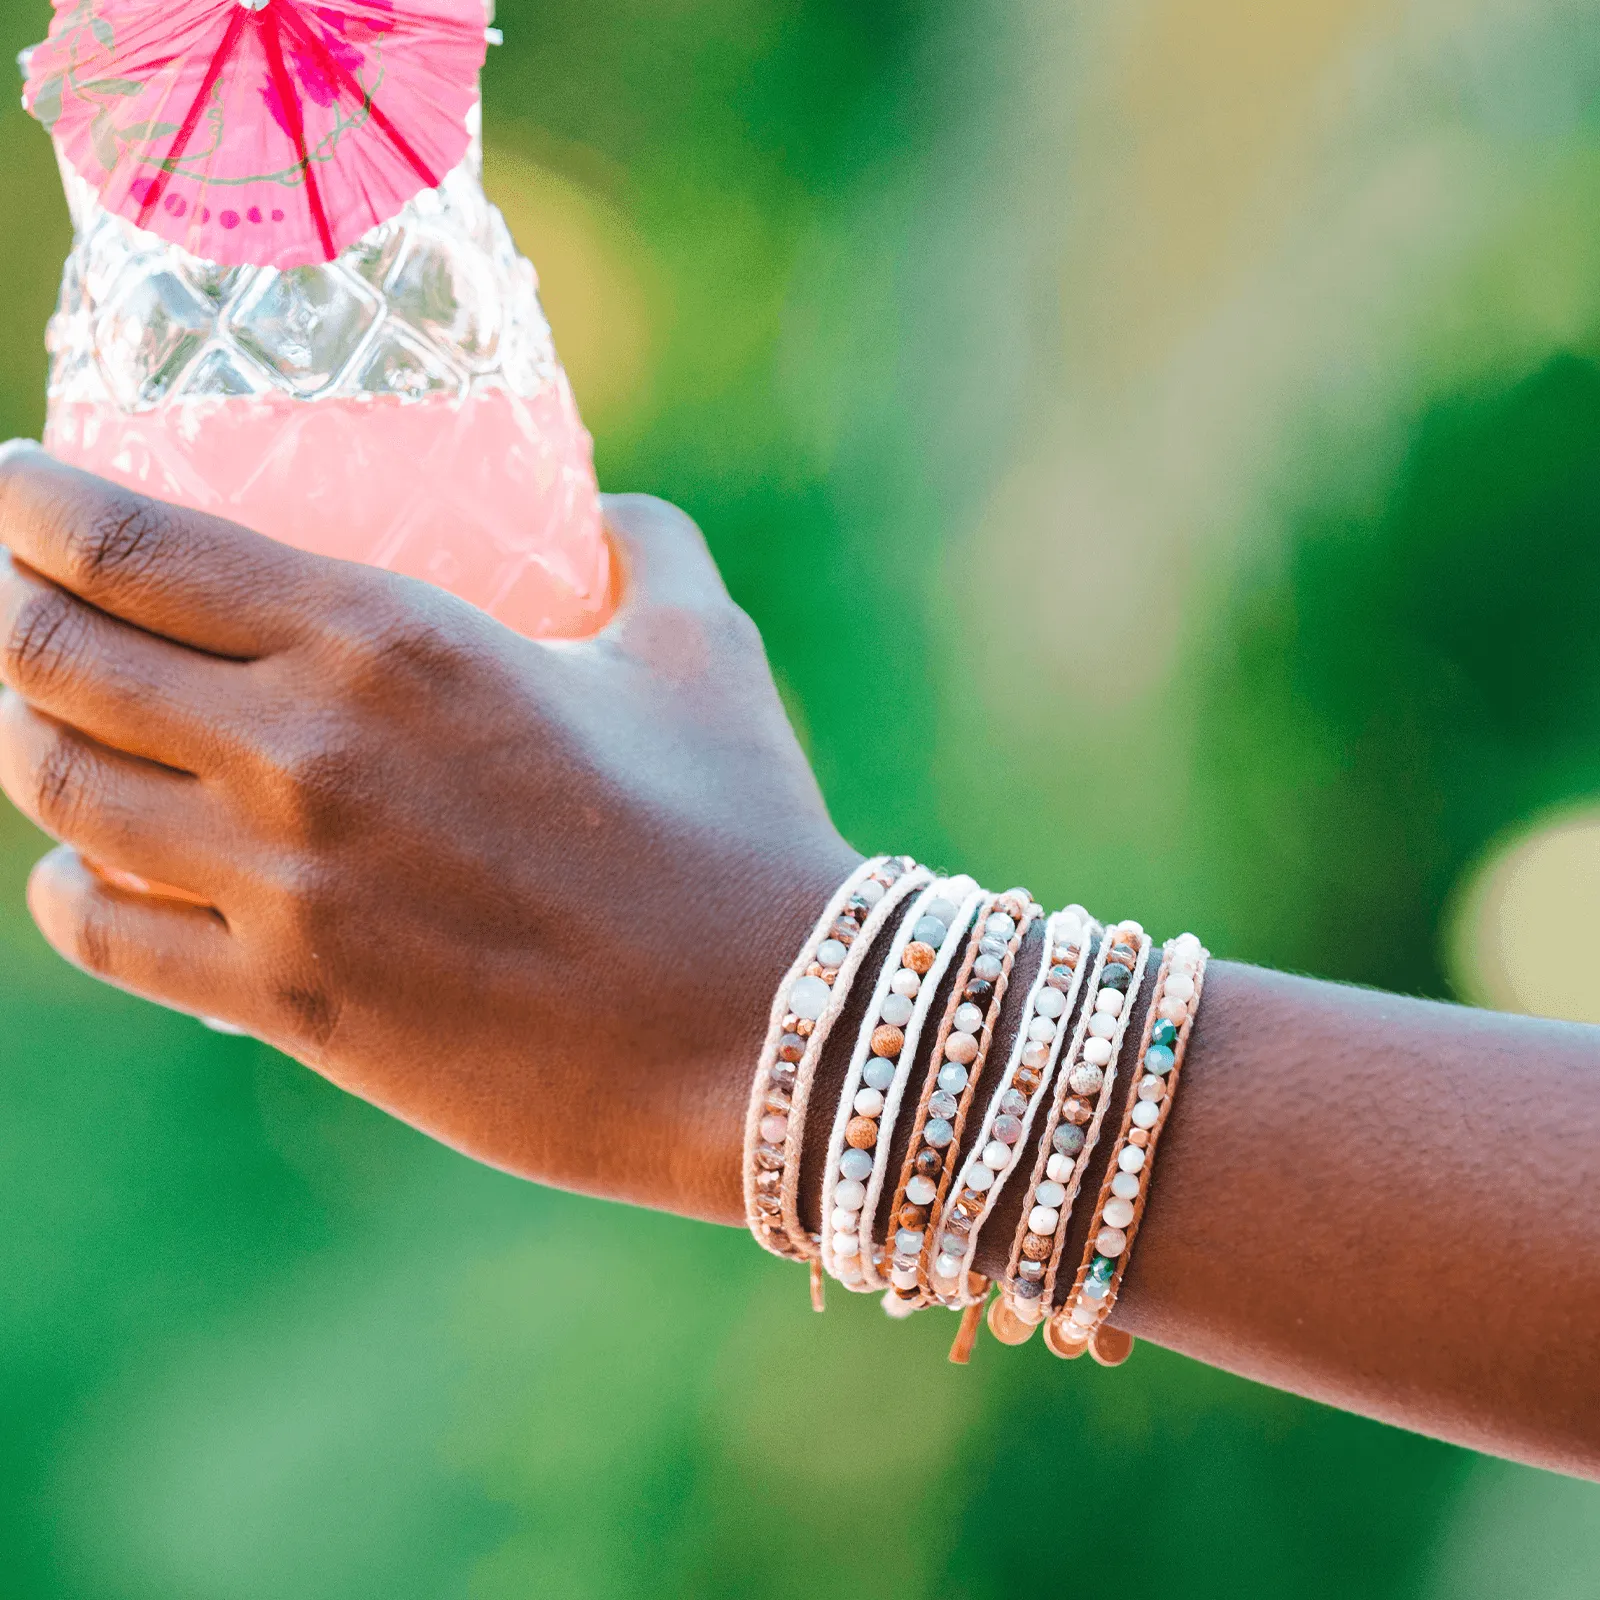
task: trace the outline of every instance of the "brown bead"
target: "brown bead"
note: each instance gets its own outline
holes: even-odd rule
[[[848,947],[859,934],[860,928],[853,918],[842,916],[835,923],[830,931],[831,936]]]
[[[802,1059],[805,1049],[805,1039],[797,1033],[784,1033],[779,1042],[777,1054],[780,1061],[790,1063],[797,1063]]]
[[[1129,1143],[1141,1147],[1146,1147],[1149,1142],[1149,1130],[1136,1126],[1130,1129],[1127,1136]]]
[[[910,1229],[922,1229],[926,1223],[928,1214],[927,1207],[908,1203],[902,1207],[897,1215],[898,1227]]]
[[[782,1173],[778,1171],[759,1170],[755,1175],[754,1186],[757,1192],[761,1194],[777,1194],[782,1186]]]
[[[886,1023],[875,1028],[871,1038],[871,1050],[875,1055],[891,1058],[897,1057],[903,1048],[906,1036],[901,1028]]]
[[[755,1165],[768,1171],[776,1171],[782,1168],[784,1161],[784,1150],[780,1147],[763,1143],[757,1145],[754,1155]]]
[[[1017,1088],[1030,1097],[1037,1091],[1042,1081],[1042,1073],[1032,1067],[1024,1066],[1017,1071],[1013,1080]]]
[[[809,1038],[815,1029],[815,1021],[811,1019],[798,1019],[793,1030],[803,1038]]]
[[[1092,1109],[1087,1102],[1075,1096],[1068,1098],[1062,1109],[1062,1116],[1064,1120],[1081,1127],[1092,1119]]]
[[[1131,970],[1136,965],[1136,953],[1133,948],[1126,944],[1118,944],[1113,946],[1108,955],[1107,960]]]
[[[792,1110],[792,1098],[790,1094],[781,1089],[770,1089],[765,1100],[764,1109],[770,1112],[787,1115]]]
[[[976,1204],[970,1204],[963,1198],[950,1208],[947,1225],[953,1227],[962,1226],[962,1231],[968,1231],[981,1214],[982,1206],[981,1200]]]
[[[967,1189],[963,1192],[961,1199],[967,1206],[974,1209],[977,1214],[981,1214],[986,1202],[986,1195],[976,1190]]]
[[[906,946],[902,955],[902,966],[921,975],[925,975],[931,968],[938,954],[931,945],[921,941],[911,941]]]
[[[974,1220],[959,1204],[952,1207],[943,1219],[943,1226],[946,1231],[952,1234],[964,1236],[970,1233]]]
[[[937,1180],[943,1169],[943,1159],[940,1151],[924,1146],[918,1153],[914,1161],[914,1171],[919,1175]]]
[[[1054,1241],[1048,1237],[1030,1232],[1023,1239],[1022,1254],[1026,1259],[1036,1261],[1046,1260],[1053,1253]]]
[[[963,999],[986,1011],[989,1003],[993,996],[994,986],[991,981],[980,979],[973,979],[963,989]]]
[[[1047,985],[1064,993],[1070,990],[1074,976],[1072,969],[1063,965],[1056,965],[1050,971],[1046,980]]]
[[[823,977],[826,970],[819,962],[813,961],[805,968],[805,975],[813,977]]]
[[[769,1080],[773,1087],[786,1091],[792,1091],[797,1079],[797,1071],[787,1056],[772,1067],[769,1076]]]
[[[866,1150],[874,1149],[878,1138],[878,1124],[871,1118],[860,1115],[849,1120],[846,1130],[846,1141],[851,1147]]]
[[[754,1206],[756,1210],[764,1215],[776,1217],[781,1214],[782,1204],[780,1196],[776,1194],[761,1192],[755,1196]]]

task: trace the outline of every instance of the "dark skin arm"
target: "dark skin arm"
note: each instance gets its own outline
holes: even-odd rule
[[[535,1180],[729,1223],[740,1221],[739,1146],[749,1076],[776,978],[856,854],[838,837],[783,715],[755,630],[729,599],[692,524],[659,501],[612,500],[608,512],[629,585],[620,616],[598,640],[554,649],[524,640],[426,585],[293,551],[230,525],[140,500],[21,447],[0,458],[0,545],[0,784],[19,807],[63,843],[35,869],[29,903],[44,934],[66,958],[135,993],[238,1024],[464,1153]],[[1477,1013],[1214,962],[1154,1192],[1116,1318],[1123,1327],[1233,1371],[1383,1419],[1530,1462],[1600,1478],[1600,1211],[1589,1191],[1600,1148],[1600,1030]],[[200,905],[133,895],[104,881],[88,860],[182,888]],[[991,1270],[1009,1242],[994,1227],[983,1241]]]

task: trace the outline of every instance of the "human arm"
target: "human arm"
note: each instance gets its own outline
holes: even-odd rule
[[[0,539],[17,558],[0,575],[0,782],[21,808],[65,843],[36,871],[29,898],[43,932],[68,958],[137,993],[243,1025],[344,1086],[473,1156],[540,1181],[727,1222],[740,1219],[738,1149],[748,1082],[773,988],[821,904],[857,857],[837,836],[783,716],[754,630],[728,599],[692,525],[655,501],[611,502],[630,585],[619,619],[596,641],[553,649],[521,639],[426,585],[296,552],[212,520],[151,505],[22,450],[0,462]],[[1148,1217],[1117,1313],[1122,1326],[1238,1372],[1486,1449],[1600,1476],[1600,1212],[1584,1202],[1600,1129],[1600,1032],[1377,996],[1214,962]],[[108,886],[84,858],[183,887],[204,905],[155,901]],[[989,1267],[1005,1252],[998,1225],[982,1240]]]

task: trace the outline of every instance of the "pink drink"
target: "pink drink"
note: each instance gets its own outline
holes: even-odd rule
[[[281,394],[195,399],[136,413],[89,402],[54,401],[44,442],[58,458],[157,498],[234,520],[298,548],[395,570],[448,589],[530,637],[573,637],[593,633],[605,620],[611,605],[610,562],[599,514],[590,443],[563,373],[558,373],[530,398],[494,388],[435,400],[376,395],[303,401]]]

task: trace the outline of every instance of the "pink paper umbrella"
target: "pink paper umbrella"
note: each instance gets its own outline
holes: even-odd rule
[[[419,190],[437,185],[468,148],[466,123],[486,49],[484,0],[125,0],[57,0],[50,35],[30,58],[24,104],[52,131],[64,160],[99,192],[106,207],[208,261],[290,267],[326,260],[396,213]]]

